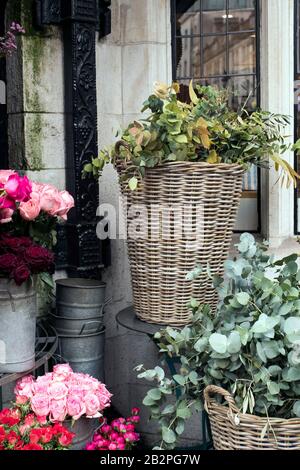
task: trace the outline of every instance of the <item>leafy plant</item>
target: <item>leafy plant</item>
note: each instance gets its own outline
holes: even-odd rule
[[[203,389],[209,384],[219,385],[230,391],[233,395],[241,413],[248,413],[263,416],[283,418],[300,417],[300,292],[299,288],[300,274],[296,254],[277,261],[267,253],[267,246],[256,244],[252,235],[242,234],[238,247],[240,255],[237,259],[225,262],[225,278],[215,276],[211,278],[220,296],[220,302],[216,315],[212,315],[209,305],[201,305],[193,298],[190,303],[190,307],[193,312],[193,323],[181,329],[168,327],[155,335],[164,364],[166,356],[178,362],[178,369],[172,377],[166,377],[159,366],[152,370],[144,370],[142,366],[138,366],[139,377],[155,382],[154,388],[149,390],[144,400],[144,405],[149,407],[152,419],[159,420],[162,432],[160,448],[173,448],[184,429],[185,421],[190,418],[192,409],[201,409]],[[174,404],[167,403],[168,395],[174,398]],[[198,275],[199,266],[189,277]]]
[[[132,122],[121,134],[121,138],[116,144],[102,150],[97,157],[84,167],[84,175],[91,174],[97,178],[107,163],[113,162],[132,191],[137,188],[139,179],[144,177],[146,169],[172,162],[193,161],[198,162],[240,164],[247,169],[252,165],[269,167],[269,157],[273,160],[276,170],[283,170],[283,182],[289,185],[299,177],[292,167],[280,156],[289,150],[300,150],[300,140],[294,145],[287,143],[283,131],[290,121],[289,117],[258,110],[250,115],[244,107],[238,112],[231,111],[227,105],[228,98],[226,91],[216,89],[210,86],[197,86],[195,91],[191,81],[190,88],[190,104],[183,103],[176,97],[180,86],[175,83],[169,87],[163,84],[156,84],[154,92],[144,104],[142,111],[147,118]]]

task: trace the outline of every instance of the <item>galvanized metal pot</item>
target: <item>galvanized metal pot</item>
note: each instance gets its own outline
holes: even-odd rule
[[[80,419],[76,421],[73,425],[71,420],[64,421],[63,425],[71,432],[75,433],[75,438],[74,436],[72,447],[71,445],[71,450],[84,450],[86,445],[92,438],[95,429],[96,429],[98,421],[95,419],[90,419],[85,417],[81,417]]]
[[[24,372],[34,367],[35,359],[36,313],[36,296],[35,281],[29,280],[18,287],[13,280],[5,279],[0,279],[0,373],[13,373]]]
[[[95,318],[103,314],[103,307],[105,303],[105,294],[106,284],[102,281],[78,278],[69,278],[65,279],[56,280],[56,315],[66,318],[79,318],[83,320],[87,320]]]
[[[76,318],[58,316],[52,313],[49,316],[49,320],[51,324],[55,329],[58,335],[81,335],[83,331],[90,334],[98,332],[103,329],[103,316],[89,319],[88,321]]]
[[[105,331],[104,327],[101,331],[88,334],[83,330],[81,335],[59,334],[59,354],[62,360],[69,363],[74,372],[79,372],[91,375],[104,383],[104,357],[105,335]]]

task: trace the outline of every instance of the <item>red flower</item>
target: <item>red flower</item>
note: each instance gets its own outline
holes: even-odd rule
[[[75,434],[70,432],[66,430],[65,430],[58,439],[59,444],[64,447],[67,447],[71,445]]]
[[[24,255],[24,259],[30,268],[32,273],[49,272],[53,273],[54,269],[54,254],[49,250],[43,247],[39,246],[30,246],[25,250]]]
[[[10,427],[11,427],[20,422],[20,418],[18,414],[14,411],[16,410],[4,409],[0,412],[0,424],[6,425]]]
[[[42,431],[41,433],[40,442],[44,444],[46,444],[50,442],[52,440],[53,436],[52,428],[53,427],[49,426],[45,428],[42,428],[41,431]]]
[[[43,447],[41,445],[37,444],[34,444],[30,443],[25,445],[19,450],[29,451],[42,450],[43,450]]]
[[[36,429],[32,429],[29,434],[30,444],[35,444],[39,443],[40,439],[41,439],[43,430],[39,428],[34,428]]]
[[[29,269],[24,262],[21,261],[15,268],[12,273],[13,278],[18,286],[19,285],[20,285],[29,279],[30,275],[31,274]]]
[[[17,433],[14,431],[9,431],[9,433],[8,433],[6,438],[9,445],[13,445],[13,446],[17,443],[19,438],[18,437]]]
[[[5,430],[3,426],[0,426],[0,443],[1,445],[6,438],[6,434]]]

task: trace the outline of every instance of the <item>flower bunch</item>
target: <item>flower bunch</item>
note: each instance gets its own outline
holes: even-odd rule
[[[68,364],[60,364],[53,367],[53,372],[46,374],[35,379],[31,376],[26,376],[18,381],[15,388],[15,392],[18,402],[29,400],[32,411],[38,416],[48,417],[53,422],[62,422],[66,419],[70,418],[75,421],[84,415],[89,418],[93,418],[102,417],[101,412],[106,408],[110,406],[111,395],[104,385],[96,379],[86,374],[78,373],[74,373]]]
[[[16,39],[16,35],[19,34],[23,34],[25,33],[25,29],[19,24],[13,21],[9,28],[4,37],[0,37],[0,57],[4,57],[12,54],[17,48]]]
[[[25,176],[21,176],[17,173],[11,170],[0,170],[0,223],[6,223],[10,222],[15,211],[17,210],[24,221],[33,221],[43,212],[52,217],[59,217],[66,220],[68,211],[74,206],[74,198],[66,191],[60,191],[55,187],[49,184],[44,184],[32,182]]]
[[[140,419],[139,412],[140,412],[139,408],[133,408],[131,412],[133,414],[126,419],[122,417],[114,420],[109,425],[105,419],[102,425],[98,431],[93,435],[93,441],[86,446],[86,450],[92,451],[93,450],[131,450],[134,445],[140,440],[140,435],[136,432],[135,425],[139,423]]]
[[[54,254],[48,249],[34,243],[30,237],[21,236],[19,237],[14,237],[8,234],[0,234],[0,273],[14,280],[17,285],[19,285],[28,280],[31,274],[48,273],[53,273],[55,268],[54,261]]]
[[[7,408],[0,411],[0,450],[66,450],[70,446],[75,435],[59,423],[54,424],[48,421],[44,418],[39,418],[32,413],[28,404],[23,400],[20,404],[16,403],[13,408]]]

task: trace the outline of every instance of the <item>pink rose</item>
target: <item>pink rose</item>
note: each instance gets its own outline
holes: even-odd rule
[[[41,394],[39,393],[45,394],[43,393],[47,394],[48,392],[48,388],[53,379],[52,374],[53,373],[47,373],[47,374],[43,376],[39,376],[36,380],[33,386],[33,390],[35,394],[36,393]]]
[[[53,380],[58,381],[64,381],[68,379],[71,375],[73,372],[72,368],[68,365],[70,364],[58,364],[53,367]]]
[[[34,378],[33,376],[27,376],[22,378],[21,378],[17,383],[15,387],[14,392],[16,396],[20,395],[21,396],[25,396],[29,398],[31,398],[33,394],[33,390]]]
[[[86,407],[84,402],[82,398],[76,395],[69,395],[67,399],[67,414],[73,418],[74,420],[78,420],[80,417],[86,413]]]
[[[21,202],[19,208],[20,214],[23,219],[27,221],[31,221],[37,218],[40,213],[41,208],[40,207],[40,199],[38,194],[36,193],[31,193],[31,199],[30,199],[26,202]]]
[[[89,417],[99,417],[100,413],[99,415],[100,403],[98,398],[95,394],[91,393],[89,393],[85,396],[84,403],[85,401],[86,411],[86,415]]]
[[[67,213],[68,213],[70,209],[74,207],[74,200],[72,196],[66,191],[61,191],[60,193],[61,203],[59,208],[56,212],[55,215],[59,216],[65,220],[67,220]]]
[[[4,186],[7,181],[9,177],[16,174],[16,172],[11,170],[0,170],[0,185],[2,185]]]
[[[34,413],[39,416],[46,416],[50,413],[49,399],[48,395],[44,394],[35,394],[31,399],[31,407]]]
[[[10,198],[17,201],[28,201],[29,198],[32,191],[32,186],[27,176],[22,177],[17,174],[12,174],[8,179],[4,186],[5,191]]]
[[[0,224],[3,224],[8,223],[12,221],[12,218],[14,211],[13,209],[5,208],[1,209],[0,210]]]
[[[68,387],[62,382],[54,382],[49,386],[48,391],[48,393],[49,397],[56,400],[60,400],[64,398],[68,395]]]
[[[101,410],[109,406],[110,404],[111,399],[112,395],[106,388],[103,384],[99,384],[98,388],[99,389],[95,392],[100,402],[100,410]]]
[[[42,210],[54,216],[57,210],[59,210],[61,204],[61,200],[59,192],[55,187],[49,184],[36,184],[33,186],[33,190],[38,192],[40,196],[40,206]]]
[[[66,399],[56,400],[52,399],[50,403],[50,412],[51,420],[53,421],[57,421],[61,422],[65,420],[67,414],[66,403]]]

